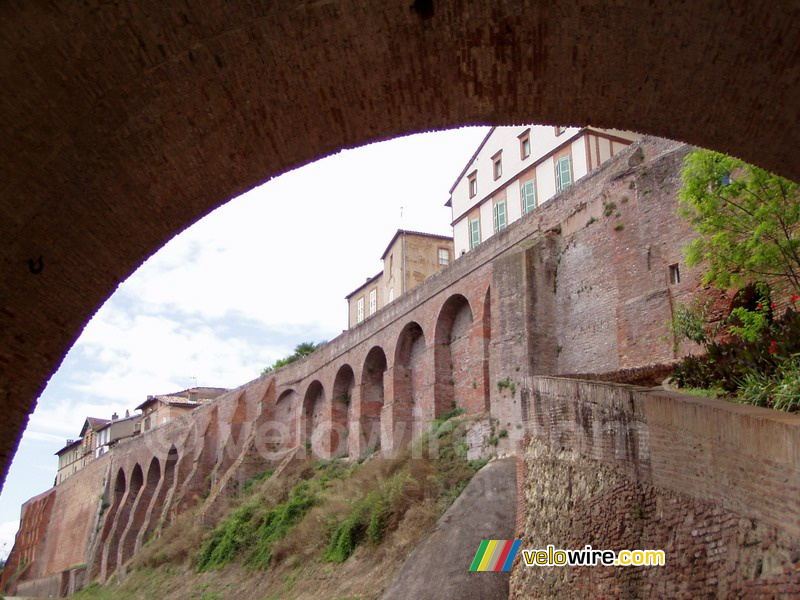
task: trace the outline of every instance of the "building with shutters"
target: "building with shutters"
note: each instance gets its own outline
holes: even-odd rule
[[[571,185],[633,142],[639,139],[640,135],[630,132],[589,127],[557,127],[541,125],[492,127],[450,189],[450,196],[445,205],[451,208],[455,256],[461,256],[507,226]]]

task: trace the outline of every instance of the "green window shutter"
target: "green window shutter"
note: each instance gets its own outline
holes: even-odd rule
[[[506,217],[505,202],[501,202],[494,205],[494,225],[495,233],[499,232],[506,227]]]
[[[534,181],[529,181],[524,183],[521,189],[522,213],[526,214],[531,211],[536,207],[535,186]]]
[[[480,232],[479,219],[474,219],[469,222],[470,230],[470,234],[471,248],[477,247],[480,243]]]
[[[570,186],[572,182],[571,169],[571,161],[569,156],[559,158],[557,165],[557,177],[558,191],[562,191]]]

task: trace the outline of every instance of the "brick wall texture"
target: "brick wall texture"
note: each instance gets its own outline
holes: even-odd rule
[[[531,382],[535,419],[518,455],[518,532],[524,549],[545,549],[549,543],[560,549],[579,549],[588,544],[595,549],[663,549],[667,555],[664,567],[526,567],[519,559],[512,573],[511,598],[730,598],[734,597],[789,598],[800,595],[800,473],[797,466],[800,455],[800,420],[758,409],[690,398],[651,389],[563,379],[536,378]]]
[[[542,452],[524,441],[547,439],[554,450],[581,442],[580,466],[617,455],[608,468],[621,469],[618,513],[657,500],[660,490],[670,490],[665,506],[680,495],[757,521],[757,525],[797,536],[797,416],[743,411],[741,407],[666,395],[634,401],[630,389],[563,379],[536,379],[541,376],[589,374],[603,379],[613,372],[656,378],[661,365],[677,358],[670,340],[664,340],[673,305],[703,293],[697,272],[685,269],[679,284],[669,282],[669,265],[681,262],[680,247],[691,233],[675,214],[679,170],[687,146],[647,137],[593,171],[588,176],[305,359],[239,387],[207,405],[121,444],[55,489],[46,528],[35,522],[36,510],[23,510],[23,531],[39,532],[22,540],[11,556],[32,551],[37,558],[17,580],[20,585],[66,573],[83,564],[88,578],[104,580],[125,566],[137,549],[186,507],[200,504],[199,519],[209,518],[247,479],[266,468],[305,457],[358,456],[377,449],[388,457],[420,433],[428,421],[455,407],[476,415],[489,414],[496,429],[509,432],[500,442],[500,452]],[[525,488],[518,523],[524,529],[540,507]],[[530,481],[527,457],[519,466],[528,469],[520,481]],[[587,479],[587,495],[601,489]],[[698,504],[697,522],[709,513]],[[738,574],[752,557],[731,568]],[[553,481],[563,481],[554,466]]]

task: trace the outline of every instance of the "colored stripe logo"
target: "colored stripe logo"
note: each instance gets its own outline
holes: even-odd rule
[[[470,567],[469,571],[509,571],[512,564],[519,550],[521,540],[483,540],[480,545]]]

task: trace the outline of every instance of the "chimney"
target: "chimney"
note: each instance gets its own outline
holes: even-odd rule
[[[190,390],[188,395],[189,401],[196,402],[198,401],[198,394],[197,390]]]
[[[117,412],[113,413],[111,418],[113,422],[119,418]]]
[[[72,439],[67,439],[66,441],[66,445],[68,445],[72,444],[74,440]]]
[[[125,417],[126,419],[130,417],[129,409],[128,411],[126,408],[126,412]]]

